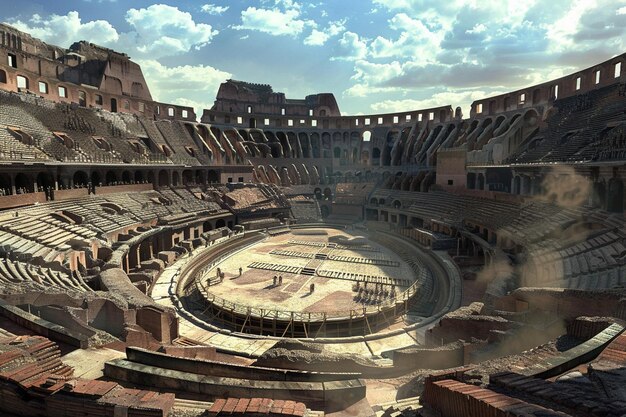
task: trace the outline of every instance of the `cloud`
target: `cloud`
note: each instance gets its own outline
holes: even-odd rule
[[[380,85],[388,82],[388,80],[393,79],[402,75],[402,66],[397,60],[389,63],[382,63],[380,64],[371,62],[364,60],[358,60],[355,64],[355,73],[352,78],[352,79],[374,85]]]
[[[73,42],[83,39],[95,43],[105,45],[111,45],[116,43],[119,39],[119,35],[115,28],[108,22],[103,20],[96,20],[83,23],[77,11],[71,11],[66,15],[52,15],[46,18],[35,13],[27,22],[21,20],[11,21],[9,23],[18,29],[27,32],[33,36],[44,40],[49,43],[64,47],[68,47]]]
[[[276,8],[270,9],[261,9],[251,6],[241,12],[241,24],[232,26],[233,29],[240,30],[252,30],[270,34],[276,36],[286,35],[295,37],[301,33],[306,26],[315,26],[314,21],[300,19],[301,14],[297,8],[293,8],[282,11]]]
[[[304,39],[304,44],[309,45],[316,46],[320,46],[324,45],[329,38],[329,35],[322,31],[316,30],[318,29],[313,29],[311,33],[308,37]]]
[[[504,93],[504,91],[487,91],[482,90],[472,90],[446,91],[430,93],[428,97],[423,99],[402,99],[396,100],[390,99],[372,103],[370,106],[374,113],[384,113],[399,112],[420,109],[424,109],[442,106],[448,104],[454,107],[460,106],[465,116],[468,116],[472,102],[486,97],[499,95]]]
[[[361,59],[365,57],[367,53],[367,45],[366,41],[360,38],[358,34],[347,30],[339,40],[333,52],[332,60],[344,60],[348,61]]]
[[[161,4],[156,4],[145,8],[128,10],[124,18],[132,30],[119,33],[109,22],[102,20],[83,22],[77,11],[71,11],[64,15],[53,14],[45,18],[36,14],[27,21],[18,20],[8,22],[15,27],[49,43],[65,47],[78,40],[85,40],[126,53],[136,58],[158,58],[176,55],[200,48],[211,42],[217,32],[208,24],[194,22],[191,14],[179,10],[178,8]]]
[[[349,39],[365,43],[367,53],[344,53],[344,59],[354,60],[352,85],[343,91],[344,96],[364,96],[383,93],[421,93],[423,89],[436,87],[440,91],[456,91],[462,89],[510,90],[543,82],[606,59],[626,49],[626,8],[623,0],[616,2],[608,0],[577,1],[553,0],[550,9],[539,2],[506,1],[496,8],[488,3],[471,0],[453,0],[445,2],[432,2],[424,0],[373,0],[374,7],[392,14],[386,31],[372,40],[364,40],[356,32],[341,45],[348,51]],[[358,50],[355,44],[351,50]]]
[[[323,45],[332,37],[337,35],[345,30],[345,19],[340,21],[334,21],[329,23],[326,29],[322,30],[313,29],[311,33],[308,37],[304,39],[304,44],[309,45],[315,46],[319,46]]]
[[[433,59],[433,54],[437,51],[440,40],[436,32],[432,32],[421,20],[412,18],[404,13],[398,13],[389,20],[389,25],[390,29],[400,32],[398,38],[394,40],[380,36],[373,40],[369,46],[369,54],[374,58],[403,57],[412,56],[419,54],[421,59]]]
[[[155,4],[146,8],[138,9],[130,9],[126,14],[126,20],[134,30],[123,35],[129,47],[135,45],[135,50],[143,57],[167,56],[187,52],[193,48],[198,49],[209,43],[218,32],[212,29],[212,25],[201,23],[195,23],[190,13],[184,12],[175,7],[161,4]]]
[[[214,4],[203,4],[205,5],[201,6],[201,11],[202,11],[210,15],[220,15],[227,11],[229,8],[229,6],[218,6]]]
[[[197,115],[201,116],[203,108],[210,108],[212,101],[206,101],[215,97],[220,84],[227,79],[232,78],[232,74],[217,69],[207,65],[187,65],[172,67],[165,66],[155,60],[147,59],[137,61],[141,66],[145,76],[148,81],[153,98],[158,101],[193,106]]]

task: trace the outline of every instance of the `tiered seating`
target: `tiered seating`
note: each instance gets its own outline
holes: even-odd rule
[[[554,105],[558,112],[547,120],[548,126],[539,132],[537,136],[532,138],[514,154],[508,158],[509,162],[517,163],[590,160],[598,157],[597,146],[608,133],[605,129],[607,125],[623,119],[623,110],[626,105],[626,97],[619,94],[615,86],[607,86],[581,95],[564,98],[556,101]]]
[[[374,188],[375,184],[373,183],[362,183],[359,182],[355,183],[339,183],[336,185],[335,196],[335,202],[338,204],[354,204],[361,205],[365,203],[369,195]]]
[[[79,276],[66,272],[53,271],[52,269],[12,260],[8,259],[0,259],[0,281],[5,286],[18,286],[22,284],[34,284],[41,289],[46,288],[56,288],[81,292],[83,291],[92,291]]]
[[[158,384],[165,383],[171,388],[181,387],[188,393],[216,399],[216,403],[224,407],[239,403],[228,400],[218,402],[220,398],[237,397],[261,397],[274,399],[262,402],[267,409],[261,414],[266,415],[270,412],[273,402],[277,400],[293,400],[304,401],[307,405],[337,409],[337,404],[331,406],[330,401],[337,401],[345,407],[363,398],[365,394],[363,382],[355,378],[359,374],[341,373],[314,373],[250,366],[240,366],[221,362],[173,357],[141,349],[129,348],[127,352],[127,359],[116,359],[105,363],[105,376],[134,383],[138,383],[148,377]],[[305,404],[293,405],[292,415],[305,415],[306,408]],[[280,408],[279,403],[275,403],[276,408]]]
[[[410,215],[427,220],[433,219],[453,224],[459,224],[465,222],[482,225],[516,237],[516,241],[523,243],[537,241],[569,224],[580,216],[573,210],[545,203],[535,202],[522,206],[518,204],[486,199],[482,199],[466,196],[460,196],[442,192],[432,192],[424,193],[393,191],[393,193],[383,190],[377,190],[372,195],[373,199],[384,200],[387,207],[395,208],[394,202],[399,200],[402,204],[398,208]]]
[[[257,212],[280,208],[288,207],[288,203],[286,199],[279,190],[263,184],[257,185],[247,185],[244,187],[238,187],[226,192],[224,196],[224,201],[231,210],[237,213],[251,214]]]
[[[201,164],[198,160],[188,152],[187,147],[194,149],[196,155],[199,155],[199,152],[188,132],[183,129],[178,122],[171,122],[166,120],[164,121],[153,122],[160,132],[162,136],[174,153],[170,158],[174,163],[182,163],[193,166]]]
[[[262,219],[259,219],[246,221],[242,221],[241,224],[243,226],[248,230],[259,230],[268,228],[272,228],[280,226],[281,224],[280,220],[275,218],[266,218]]]
[[[163,188],[158,191],[164,197],[178,205],[184,212],[194,213],[204,211],[202,210],[207,210],[207,203],[204,201],[199,199],[192,193],[185,189]]]
[[[34,159],[43,160],[51,159],[48,155],[35,146],[26,144],[19,140],[11,130],[7,127],[0,125],[0,158],[11,160],[22,160],[20,159],[30,160]]]
[[[0,339],[0,373],[2,377],[0,384],[0,412],[4,415],[17,411],[22,415],[34,415],[76,417],[88,415],[97,416],[116,416],[121,408],[127,416],[163,417],[168,415],[174,404],[174,394],[160,394],[156,392],[125,388],[113,382],[72,378],[73,369],[61,362],[61,352],[56,344],[42,337],[36,336],[20,336]]]
[[[303,196],[295,196],[288,199],[291,207],[292,216],[301,223],[315,223],[321,221],[321,213],[319,205],[316,199]]]
[[[139,149],[135,150],[126,139],[136,135],[126,130],[126,125],[113,117],[108,112],[101,110],[97,112],[91,109],[75,107],[62,103],[57,103],[23,94],[12,94],[1,92],[0,99],[3,103],[0,110],[0,119],[9,126],[18,127],[33,138],[35,145],[24,149],[24,145],[15,150],[43,159],[49,158],[41,151],[63,161],[133,162],[137,163],[164,162],[165,158],[153,153],[138,140]],[[52,132],[64,132],[74,143],[72,144],[64,143],[63,139],[55,136]],[[93,137],[99,137],[109,144],[104,147],[96,143]],[[143,131],[142,138],[147,135]]]
[[[583,289],[610,288],[622,284],[622,280],[617,270],[623,264],[626,253],[626,248],[623,243],[624,237],[610,230],[589,237],[584,241],[565,246],[556,242],[529,252],[528,259],[534,269],[536,278],[535,285],[554,286]]]
[[[37,218],[26,215],[6,220],[0,224],[0,230],[6,232],[11,235],[20,237],[17,239],[9,239],[3,244],[5,252],[10,251],[17,255],[21,255],[27,258],[41,256],[43,247],[60,251],[64,251],[70,248],[68,244],[70,240],[77,240],[85,242],[89,241],[97,236],[97,232],[81,226],[60,222],[50,216],[45,216],[41,218]],[[46,260],[51,260],[54,256],[54,252],[50,251],[46,257],[53,257]]]
[[[141,152],[137,152],[126,140],[130,133],[122,129],[125,125],[117,125],[110,121],[116,119],[105,116],[112,113],[102,110],[98,111],[97,113],[90,109],[79,108],[74,111],[77,117],[85,123],[92,127],[93,136],[103,137],[112,146],[114,154],[121,158],[126,162],[139,163],[143,164],[148,163],[157,158],[151,158],[151,151],[141,143],[139,143]]]

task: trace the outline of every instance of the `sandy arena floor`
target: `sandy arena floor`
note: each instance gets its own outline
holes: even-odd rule
[[[224,282],[209,287],[210,292],[229,301],[254,307],[286,311],[309,312],[340,312],[364,306],[355,300],[356,292],[352,292],[355,276],[343,279],[288,273],[248,267],[255,262],[303,268],[307,266],[323,270],[407,280],[413,282],[416,278],[411,268],[389,249],[370,241],[368,245],[379,250],[350,250],[290,243],[290,241],[304,241],[314,243],[328,243],[328,236],[343,235],[349,238],[356,235],[334,229],[314,229],[326,231],[327,235],[304,235],[289,233],[269,238],[251,247],[234,254],[206,273],[203,279],[205,283],[209,277],[215,277],[217,266],[225,273]],[[316,260],[313,256],[321,251],[330,256],[345,256],[397,262],[397,265],[379,265],[331,260]],[[276,275],[283,275],[283,285],[274,286],[272,278]],[[292,251],[296,253],[289,255],[270,254],[272,250]],[[315,283],[314,293],[310,292],[310,283]],[[397,286],[396,291],[402,291],[407,287]],[[244,269],[239,277],[239,267]],[[311,258],[301,257],[310,254]]]

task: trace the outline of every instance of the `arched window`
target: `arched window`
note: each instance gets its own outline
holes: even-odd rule
[[[4,83],[5,84],[7,83],[7,79],[6,72],[4,70],[0,70],[0,83]]]
[[[28,89],[29,87],[29,79],[21,75],[17,75],[17,87],[21,89]]]
[[[83,107],[86,107],[87,103],[86,94],[87,93],[83,91],[79,91],[79,105]]]

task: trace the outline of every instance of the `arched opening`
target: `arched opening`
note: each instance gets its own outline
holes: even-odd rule
[[[329,133],[328,132],[324,132],[323,134],[322,132],[322,148],[323,152],[322,157],[325,158],[330,158],[331,156],[330,152],[331,146],[331,138]]]
[[[209,170],[207,173],[207,179],[209,183],[219,183],[220,181],[219,174],[217,171],[213,170]]]
[[[84,91],[79,91],[79,106],[84,107],[86,107],[87,103],[87,99],[86,92]]]
[[[141,171],[135,171],[134,178],[135,183],[144,183],[145,179],[144,177],[144,173]]]
[[[375,166],[380,166],[380,160],[381,152],[380,148],[376,147],[374,147],[372,153],[372,165]]]
[[[40,172],[37,176],[37,185],[41,191],[46,190],[50,188],[54,188],[54,181],[52,175],[48,173],[42,172]]]
[[[204,184],[205,182],[204,175],[204,171],[200,170],[196,170],[195,173],[195,183],[198,184]]]
[[[7,76],[5,71],[4,70],[0,70],[0,83],[6,84],[7,82]]]
[[[89,179],[87,173],[83,171],[76,171],[73,176],[73,183],[74,187],[86,187],[89,181]]]
[[[609,181],[608,188],[607,207],[607,211],[612,212],[620,213],[624,211],[623,196],[624,193],[623,188],[623,183],[621,179],[617,178],[613,178]]]
[[[18,173],[15,178],[15,186],[17,194],[29,193],[33,192],[33,183],[29,179],[24,173]]]
[[[188,185],[193,183],[194,182],[194,178],[193,174],[191,170],[184,170],[182,175],[183,181],[183,185]]]
[[[339,147],[335,147],[333,150],[333,157],[338,159],[341,158],[341,149]]]
[[[218,219],[216,222],[216,228],[226,227],[226,223],[224,219]]]
[[[320,139],[319,134],[315,132],[310,135],[312,157],[315,158],[320,158]]]
[[[307,134],[302,132],[298,133],[298,143],[302,154],[301,156],[305,158],[309,158],[311,157],[310,150],[310,140]]]
[[[471,172],[469,173],[467,173],[466,182],[466,188],[469,189],[475,189],[476,181],[476,174]]]
[[[109,172],[108,170],[105,176],[105,182],[107,186],[111,185],[115,185],[117,182],[117,176],[115,172],[111,170]]]
[[[94,186],[101,186],[102,184],[100,173],[96,171],[93,171],[91,174],[91,184]]]
[[[328,187],[327,186],[324,190],[323,194],[325,199],[331,199],[332,197],[332,192],[330,188]]]
[[[478,176],[478,187],[476,187],[480,190],[484,190],[484,186],[485,181],[484,176],[482,173],[479,173]]]
[[[249,121],[249,128],[256,128],[257,124],[256,123],[256,119],[254,118],[250,118]]]
[[[210,222],[211,221],[205,221],[203,224],[203,232],[206,232],[212,230],[212,226]]]
[[[593,187],[592,204],[595,207],[605,209],[606,207],[606,188],[605,181],[601,179],[601,181],[594,183]]]
[[[0,196],[3,196],[10,195],[12,190],[11,183],[11,179],[9,175],[7,174],[0,174]]]
[[[170,185],[169,180],[169,176],[167,171],[165,170],[161,170],[160,172],[159,170],[158,181],[158,186],[161,187],[169,186]]]
[[[394,143],[395,143],[399,133],[398,131],[390,131],[387,135],[385,144],[382,150],[381,161],[381,165],[386,166],[390,166],[392,158],[392,151],[394,147]]]
[[[362,135],[362,138],[363,142],[370,142],[371,138],[371,134],[372,135],[370,131],[364,131]]]
[[[116,112],[118,111],[117,106],[117,100],[115,98],[111,98],[110,103],[111,108],[110,111],[112,112]]]
[[[369,151],[365,150],[364,149],[361,153],[361,164],[365,165],[369,165]]]
[[[315,198],[318,200],[321,200],[323,197],[322,192],[320,188],[315,188],[314,191]]]
[[[172,175],[172,185],[174,186],[178,186],[180,183],[180,176],[178,172],[176,171],[174,171]]]
[[[131,181],[131,175],[129,171],[123,171],[122,176],[122,182],[126,184],[130,183]]]

